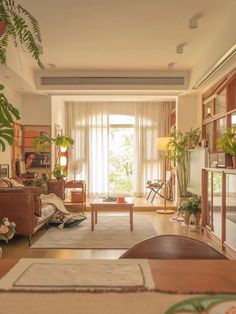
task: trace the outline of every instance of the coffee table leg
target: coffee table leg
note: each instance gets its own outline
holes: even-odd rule
[[[95,224],[97,224],[97,210],[95,210]]]
[[[130,231],[133,231],[133,206],[131,206],[130,209]]]
[[[91,206],[91,231],[94,231],[94,206]]]

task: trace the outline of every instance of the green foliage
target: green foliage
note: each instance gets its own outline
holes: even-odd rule
[[[168,149],[167,154],[169,159],[175,163],[177,167],[177,177],[179,192],[179,196],[183,197],[188,195],[187,189],[188,175],[188,149],[195,148],[199,141],[201,133],[199,128],[194,129],[190,128],[192,129],[188,132],[184,133],[178,130],[174,130],[170,135],[171,138],[168,144]]]
[[[5,151],[7,142],[10,146],[11,145],[13,141],[14,135],[13,127],[14,119],[20,119],[19,112],[19,111],[10,104],[7,99],[2,92],[4,88],[4,86],[0,84],[0,151]]]
[[[39,136],[34,137],[33,142],[33,146],[36,150],[40,151],[44,151],[52,145],[55,145],[56,149],[56,156],[55,163],[53,169],[51,173],[55,178],[59,179],[63,178],[67,176],[67,172],[65,168],[59,164],[60,155],[62,147],[67,149],[73,146],[74,142],[74,140],[69,136],[59,135],[55,138],[49,137],[48,135],[42,134]]]
[[[133,131],[129,132],[129,129],[117,128],[110,129],[111,143],[110,142],[112,148],[109,152],[109,187],[111,192],[118,193],[128,193],[132,192],[132,179],[133,157],[133,145],[134,141],[133,136]]]
[[[24,8],[20,5],[15,3],[15,0],[0,0],[0,18],[5,24],[7,28],[6,32],[0,40],[0,63],[5,64],[7,59],[7,55],[8,45],[11,38],[15,46],[18,46],[19,44],[23,45],[35,60],[38,64],[40,68],[44,68],[44,67],[40,59],[40,53],[41,55],[39,44],[41,41],[41,36],[38,21]]]
[[[188,199],[183,201],[179,209],[180,212],[189,212],[191,214],[196,214],[200,212],[201,210],[201,198],[197,196],[192,196],[194,197],[189,197]]]
[[[218,139],[217,144],[217,148],[233,156],[236,156],[236,128],[234,127],[230,128],[227,128],[221,137]]]

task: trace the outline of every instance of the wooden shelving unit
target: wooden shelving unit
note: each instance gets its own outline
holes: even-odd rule
[[[231,73],[230,73],[223,79],[203,95],[202,100],[202,131],[203,137],[208,141],[209,153],[215,153],[219,152],[216,144],[218,139],[227,127],[236,126],[236,71]]]
[[[14,138],[12,148],[12,160],[11,167],[12,175],[10,176],[14,177],[17,175],[16,166],[17,161],[22,161],[24,157],[23,154],[23,125],[22,125],[18,123],[14,123],[13,127],[14,129]]]

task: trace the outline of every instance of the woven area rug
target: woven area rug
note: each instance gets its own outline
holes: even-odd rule
[[[138,213],[134,213],[134,230],[130,232],[129,225],[129,215],[125,215],[105,213],[98,214],[98,222],[95,226],[95,231],[91,231],[90,213],[87,213],[87,219],[77,226],[60,230],[54,227],[51,228],[30,247],[33,248],[63,248],[86,249],[118,249],[129,248],[147,238],[157,235],[149,217],[147,217]]]
[[[153,290],[155,286],[152,276],[149,264],[147,260],[69,260],[47,259],[21,259],[0,281],[0,291],[50,291],[89,291],[93,292],[100,291],[119,291],[123,292],[130,291],[142,291]]]

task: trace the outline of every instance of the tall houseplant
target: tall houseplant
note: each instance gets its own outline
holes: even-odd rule
[[[236,167],[236,128],[234,127],[230,128],[227,128],[220,138],[218,139],[217,144],[217,148],[231,155],[232,156],[233,166],[235,169]]]
[[[46,134],[42,134],[42,135],[34,137],[33,142],[33,147],[39,151],[44,151],[52,145],[55,145],[56,149],[56,156],[54,165],[52,170],[51,173],[55,178],[60,179],[66,177],[67,175],[66,167],[60,165],[60,158],[61,152],[63,149],[67,149],[73,146],[74,142],[74,141],[70,136],[58,135],[54,138],[50,137]]]
[[[41,36],[38,21],[24,8],[13,0],[0,0],[0,64],[6,64],[8,47],[11,40],[15,46],[23,45],[26,50],[36,61],[40,68],[44,68],[40,58],[41,53],[39,44],[41,41]],[[14,135],[13,123],[15,119],[20,120],[19,111],[9,103],[3,92],[4,87],[1,83],[0,88],[0,151],[5,151],[7,142],[10,146],[12,144]]]
[[[170,140],[168,144],[169,149],[168,154],[169,159],[175,163],[176,167],[176,173],[178,185],[178,196],[181,198],[188,196],[187,186],[188,182],[188,149],[195,148],[199,141],[201,132],[199,128],[196,128],[184,133],[178,130],[174,130],[170,135]]]

